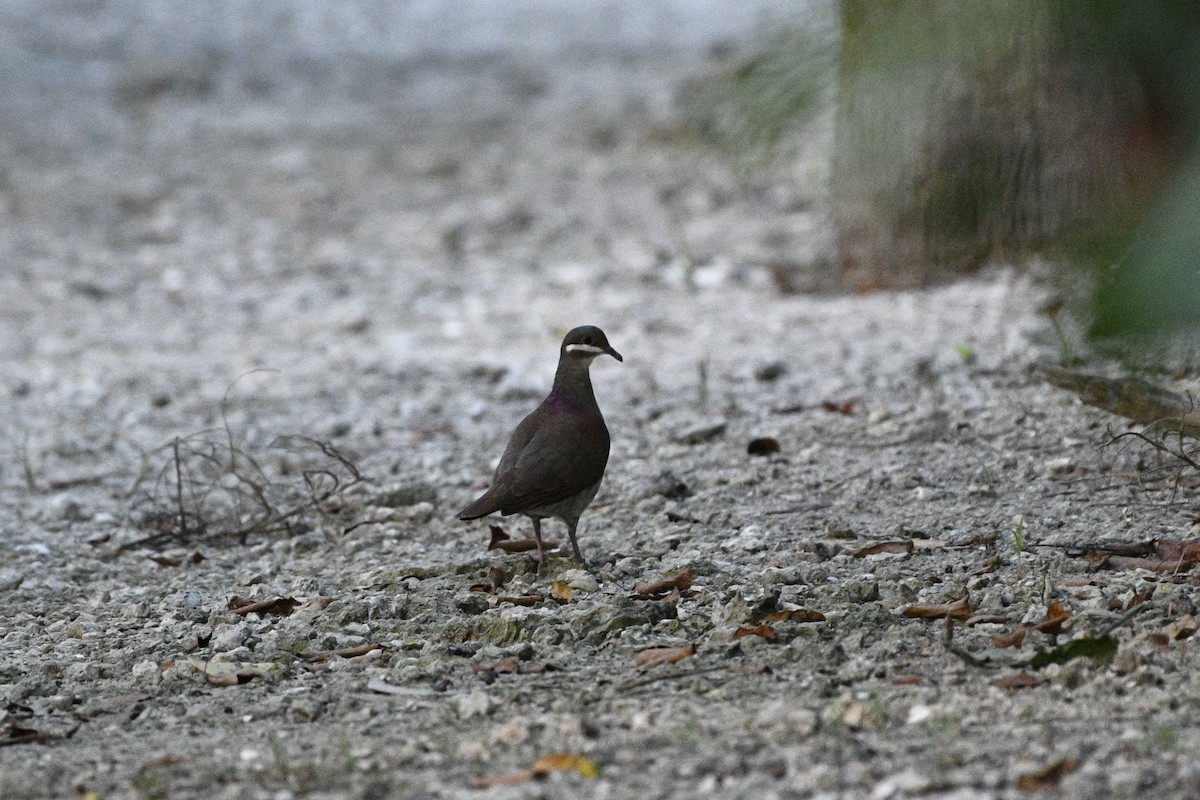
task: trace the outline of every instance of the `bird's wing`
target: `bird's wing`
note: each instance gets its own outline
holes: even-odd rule
[[[609,434],[599,414],[555,420],[543,420],[507,470],[497,476],[496,487],[504,486],[496,499],[503,514],[519,513],[564,500],[595,484],[602,478],[609,453]]]

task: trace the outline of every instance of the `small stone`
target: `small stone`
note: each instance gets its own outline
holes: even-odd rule
[[[472,615],[477,615],[487,611],[490,607],[490,603],[486,595],[480,592],[468,592],[460,593],[456,595],[454,601],[457,608],[467,614]]]
[[[246,622],[242,622],[232,625],[218,625],[214,630],[210,644],[214,652],[229,652],[241,646],[247,639],[251,632]]]
[[[594,592],[599,590],[599,584],[594,575],[587,571],[582,569],[571,569],[563,572],[559,577],[560,580],[567,584],[570,588],[586,592]]]
[[[494,701],[483,689],[477,689],[467,694],[459,695],[455,700],[455,706],[460,720],[468,720],[474,718],[486,718],[494,707]]]
[[[494,731],[490,737],[493,742],[511,747],[527,740],[530,735],[530,720],[523,716],[517,716]]]
[[[143,660],[134,665],[131,672],[134,679],[140,682],[144,681],[149,682],[158,682],[161,676],[161,669],[158,663],[152,660]]]

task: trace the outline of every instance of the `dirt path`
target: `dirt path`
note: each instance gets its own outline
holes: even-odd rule
[[[7,141],[0,279],[2,433],[0,579],[0,797],[641,797],[1021,797],[1042,784],[1067,797],[1190,797],[1200,792],[1197,670],[1188,645],[1196,592],[1186,571],[1096,570],[1068,546],[1101,540],[1185,539],[1195,533],[1194,489],[1178,493],[1152,453],[1126,444],[1100,449],[1116,420],[1083,407],[1031,376],[1030,364],[1057,356],[1036,280],[1004,271],[937,291],[859,297],[780,295],[771,273],[782,257],[802,266],[823,254],[827,123],[808,129],[788,167],[747,177],[712,155],[670,143],[671,93],[703,64],[645,55],[616,64],[594,59],[575,70],[509,65],[464,84],[460,66],[427,72],[381,103],[270,95],[256,103],[218,91],[81,105],[91,124],[48,129],[40,147],[18,130]],[[583,322],[601,325],[627,361],[597,364],[593,379],[615,441],[608,476],[579,536],[591,574],[557,558],[539,575],[523,557],[487,550],[487,525],[456,523],[451,514],[483,486],[512,426],[548,386],[560,332]],[[297,435],[328,442],[354,460],[363,480],[288,521],[292,530],[231,541],[217,534],[259,513],[251,494],[263,488],[276,512],[304,505],[328,475],[305,487],[305,468],[354,477]],[[1044,666],[1030,661],[1077,637],[1102,655],[1110,628],[1117,653]],[[948,644],[943,623],[904,612],[968,600]],[[520,773],[554,752],[586,758],[539,781]],[[694,654],[659,667],[638,666],[640,652],[695,645]],[[1022,623],[1042,625],[1055,601],[1070,615],[1010,647]],[[692,586],[646,594],[638,585],[687,572]],[[230,607],[233,598],[286,599],[252,614]],[[454,86],[462,114],[428,112]],[[173,491],[177,436],[189,493]],[[172,539],[182,503],[195,536]],[[777,440],[776,454],[748,455],[754,438]],[[482,793],[476,780],[518,775]],[[163,540],[118,551],[158,531]]]

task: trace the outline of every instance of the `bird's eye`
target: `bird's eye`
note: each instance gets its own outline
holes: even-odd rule
[[[589,345],[593,345],[593,340],[591,336],[586,336],[582,339],[583,344]]]

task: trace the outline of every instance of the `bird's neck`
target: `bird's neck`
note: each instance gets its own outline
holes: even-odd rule
[[[590,361],[580,361],[563,357],[559,363],[548,401],[572,405],[587,410],[598,410],[590,377]]]

